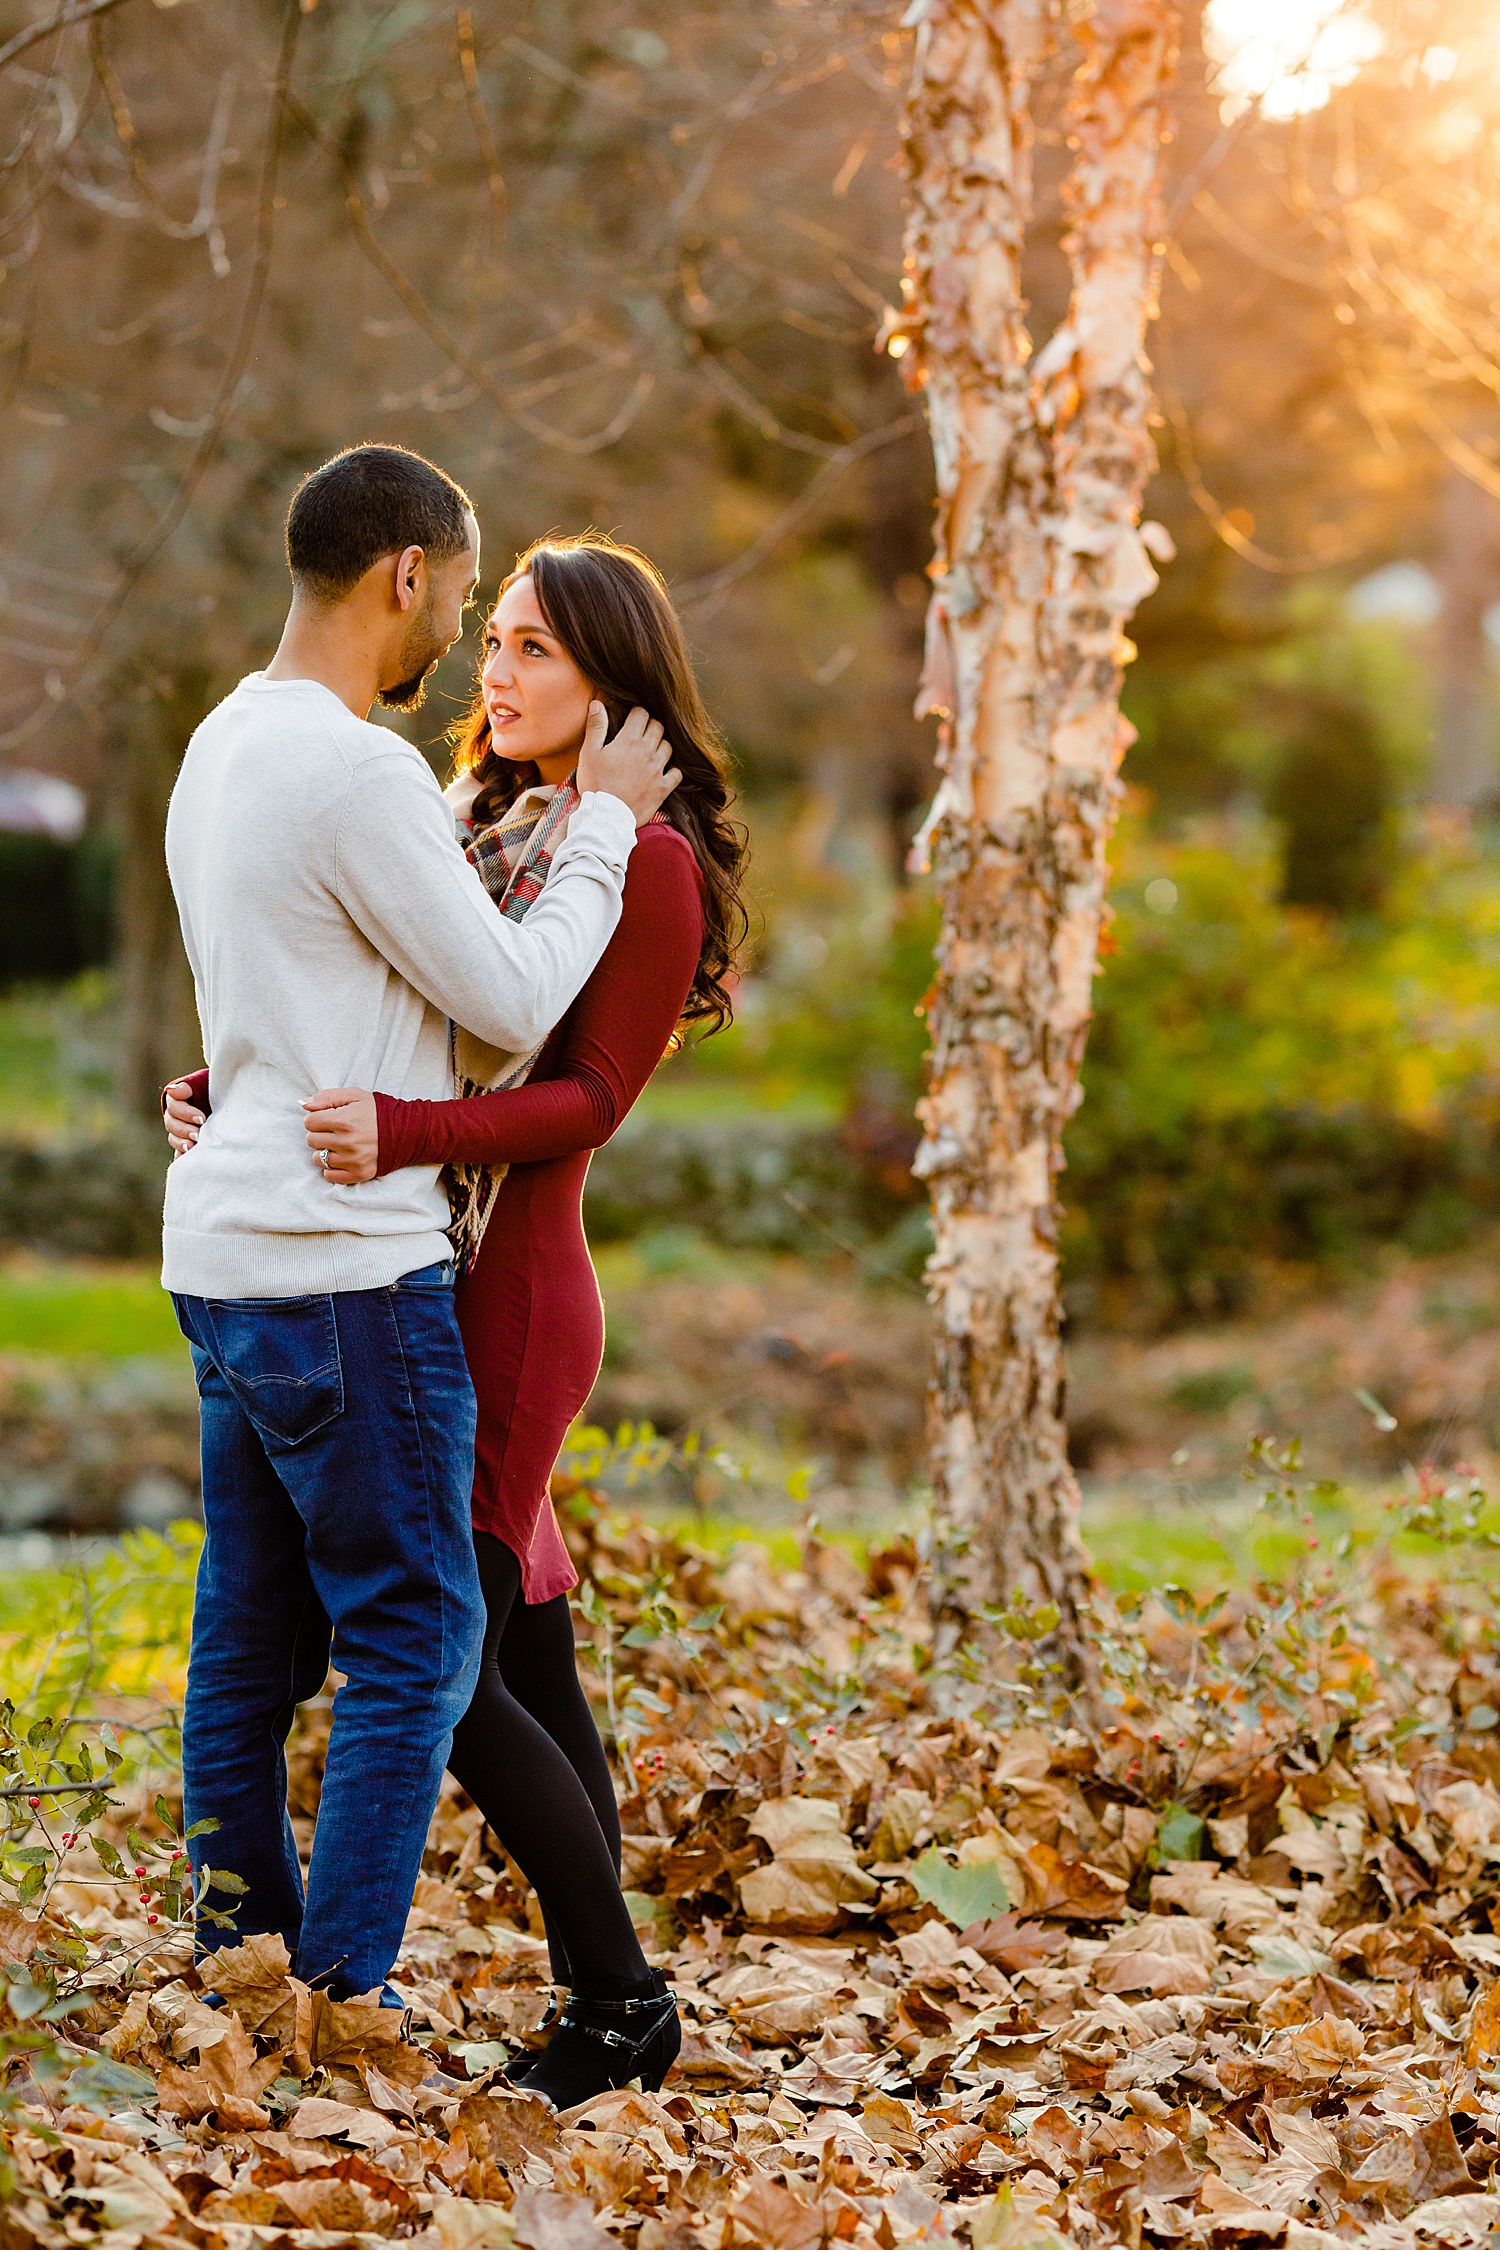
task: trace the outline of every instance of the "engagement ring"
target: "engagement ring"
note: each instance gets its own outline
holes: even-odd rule
[[[320,1167],[326,1171],[329,1160],[329,1152],[325,1149],[321,1149],[317,1151],[317,1161]]]

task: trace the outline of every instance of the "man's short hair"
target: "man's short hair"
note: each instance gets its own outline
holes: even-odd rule
[[[450,477],[420,455],[398,446],[367,444],[345,450],[306,477],[293,496],[286,522],[286,554],[294,584],[322,600],[338,600],[348,595],[370,567],[382,558],[419,545],[431,563],[443,563],[466,548],[471,505],[467,495]]]

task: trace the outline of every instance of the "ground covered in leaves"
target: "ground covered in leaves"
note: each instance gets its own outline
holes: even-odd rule
[[[951,2241],[981,2250],[1104,2244],[1466,2246],[1500,2233],[1500,1673],[1482,1511],[1464,1486],[1416,1495],[1403,1511],[1439,1543],[1446,1583],[1419,1587],[1375,1551],[1331,1562],[1317,1539],[1321,1496],[1273,1461],[1267,1499],[1302,1536],[1293,1584],[1197,1606],[1182,1594],[1100,1608],[1098,1690],[1085,1704],[1059,1684],[1045,1613],[988,1618],[972,1645],[938,1656],[922,1555],[903,1542],[857,1564],[812,1534],[796,1575],[747,1546],[722,1563],[574,1494],[563,1503],[587,1574],[579,1629],[601,1719],[619,1755],[627,1887],[649,1948],[675,1982],[686,2022],[682,2061],[658,2095],[627,2090],[560,2117],[505,2086],[506,2055],[541,2040],[549,1973],[536,1904],[461,1794],[442,1800],[397,1973],[411,2016],[330,2001],[293,1981],[279,1939],[253,1938],[216,1957],[217,2011],[191,1964],[173,1790],[119,1765],[96,1793],[73,1732],[10,1730],[1,1940],[9,2002],[0,2028],[8,2197],[0,2207],[0,2249],[321,2249],[410,2237],[432,2250],[791,2250]],[[293,1805],[304,1836],[314,1813],[327,1704],[310,1708],[294,1742]]]

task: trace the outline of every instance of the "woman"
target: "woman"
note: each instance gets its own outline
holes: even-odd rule
[[[479,1407],[472,1521],[489,1620],[480,1685],[453,1742],[450,1768],[539,1893],[557,1980],[572,1987],[549,2046],[511,2077],[564,2109],[633,2078],[658,2086],[681,2045],[675,2002],[660,1971],[648,1969],[619,1886],[619,1819],[608,1766],[577,1676],[568,1591],[577,1578],[552,1511],[547,1485],[565,1434],[595,1383],[603,1351],[603,1310],[582,1226],[581,1199],[590,1156],[619,1126],[684,1021],[720,1028],[731,1014],[725,981],[742,934],[743,833],[730,819],[724,752],[703,705],[664,582],[643,555],[590,534],[540,542],[519,559],[486,626],[479,696],[455,737],[457,775],[449,793],[465,844],[507,913],[523,913],[561,836],[583,732],[601,701],[613,727],[636,705],[661,724],[683,778],[632,852],[618,929],[583,993],[534,1059],[494,1057],[457,1041],[461,1077],[504,1088],[431,1104],[336,1088],[308,1101],[308,1139],[333,1184],[352,1184],[413,1163],[446,1165],[462,1266],[456,1305]],[[168,1128],[176,1146],[192,1145],[207,1093],[202,1072],[168,1090]]]

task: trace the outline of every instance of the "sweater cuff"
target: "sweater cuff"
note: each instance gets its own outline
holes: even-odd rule
[[[434,1105],[426,1101],[401,1099],[376,1091],[373,1096],[377,1114],[377,1178],[418,1163],[436,1161],[423,1153],[428,1117]]]
[[[559,861],[574,843],[591,846],[601,857],[624,870],[636,841],[637,831],[633,813],[623,800],[607,792],[591,791],[582,794],[578,808],[569,823],[567,836],[557,855]]]

